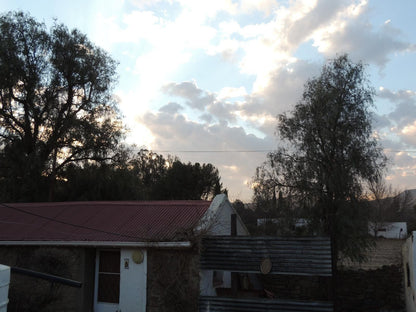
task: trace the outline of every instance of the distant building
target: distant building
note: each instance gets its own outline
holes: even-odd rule
[[[391,239],[403,239],[407,237],[407,223],[405,222],[383,222],[377,223],[369,222],[368,227],[369,234],[376,237],[379,237]]]
[[[268,223],[270,223],[278,225],[281,221],[280,219],[274,218],[258,218],[257,221],[257,226],[262,226]],[[303,218],[299,218],[294,220],[294,227],[297,228],[307,227],[307,226],[309,222],[307,219]]]

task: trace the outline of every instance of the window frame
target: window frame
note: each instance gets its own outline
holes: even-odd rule
[[[98,251],[98,257],[97,280],[97,302],[101,303],[120,304],[120,286],[121,264],[121,253],[120,249],[103,249]],[[109,293],[107,289],[112,289]],[[104,256],[107,252],[108,257]],[[110,293],[115,290],[114,294]],[[105,263],[102,263],[104,259]],[[112,264],[111,261],[115,261]]]

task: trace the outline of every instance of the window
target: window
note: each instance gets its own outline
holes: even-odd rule
[[[115,251],[99,251],[99,261],[98,284],[98,301],[101,302],[115,303],[119,303],[120,285],[120,251],[119,250]]]

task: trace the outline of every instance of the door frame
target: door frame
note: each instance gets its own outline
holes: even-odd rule
[[[118,250],[120,254],[120,262],[121,260],[121,249],[119,248],[106,248],[98,249],[97,247],[96,252],[95,266],[94,287],[94,312],[119,312],[120,310],[120,297],[119,299],[119,303],[115,303],[101,302],[98,301],[98,293],[99,273],[100,255],[100,251],[113,251]],[[121,272],[120,274],[120,285],[121,283]],[[120,270],[121,268],[121,262],[120,264]]]

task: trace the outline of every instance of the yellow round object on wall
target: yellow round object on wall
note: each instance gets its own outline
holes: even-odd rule
[[[272,268],[272,263],[270,258],[264,258],[261,263],[260,268],[262,274],[266,274],[270,273],[270,272]]]
[[[144,259],[144,255],[142,251],[138,250],[134,250],[136,251],[133,251],[132,256],[133,261],[137,264],[138,264],[142,263]]]

